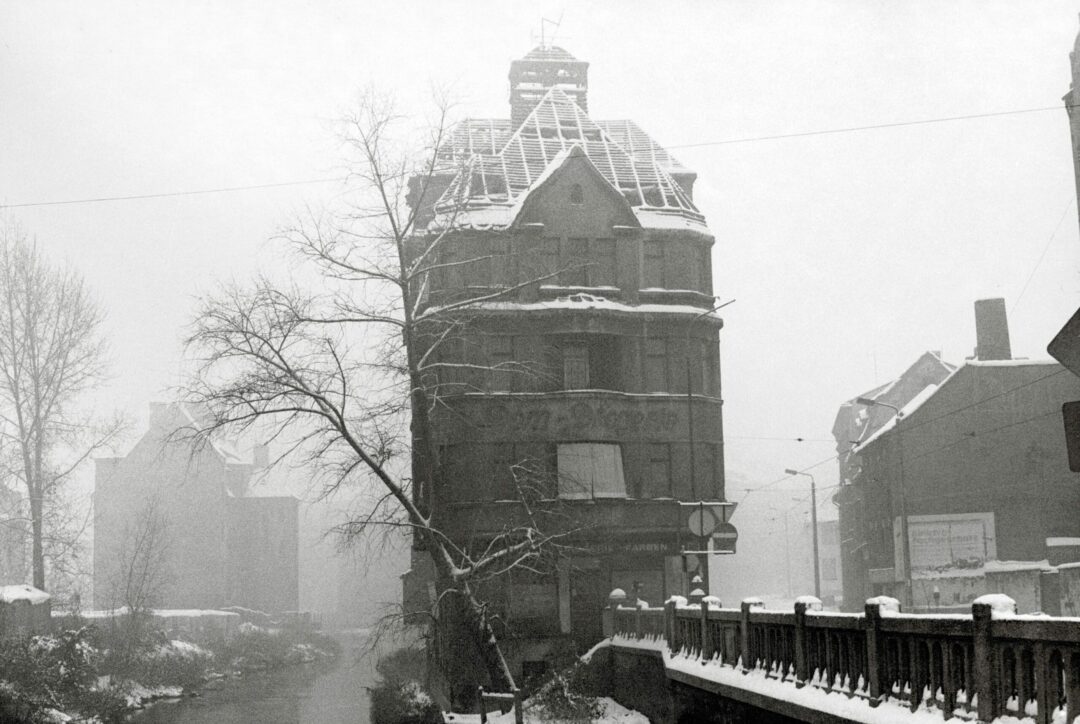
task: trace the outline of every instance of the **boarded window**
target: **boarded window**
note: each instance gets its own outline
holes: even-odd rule
[[[643,288],[666,288],[665,277],[665,248],[663,242],[653,241],[644,241],[643,274],[642,278]]]
[[[494,335],[487,338],[488,358],[488,376],[489,380],[488,389],[492,391],[510,391],[513,386],[513,378],[516,373],[513,368],[514,358],[514,338],[508,335]]]
[[[570,390],[577,389],[587,389],[590,383],[588,349],[583,345],[570,345],[563,348],[563,371],[564,389]]]
[[[557,452],[559,488],[560,497],[566,499],[578,499],[626,497],[626,489],[620,448],[619,444],[597,443],[568,443],[558,445]]]
[[[645,489],[646,497],[672,497],[671,465],[671,456],[670,445],[666,443],[647,444],[647,475]]]
[[[590,286],[617,286],[616,267],[616,252],[615,241],[610,239],[598,239],[593,241],[593,264],[590,269]]]
[[[657,392],[668,391],[668,357],[666,339],[646,339],[644,344],[645,350],[644,360],[645,382],[645,390],[649,392]]]
[[[588,273],[591,260],[589,256],[589,243],[587,239],[581,238],[568,238],[565,243],[565,252],[563,262],[563,270],[561,274],[561,284],[568,286],[588,286]]]

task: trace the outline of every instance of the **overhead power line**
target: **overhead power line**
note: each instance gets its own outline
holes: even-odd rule
[[[941,117],[858,126],[751,137],[665,146],[668,149],[674,149],[724,145],[786,139],[875,130],[988,118],[1062,110],[1070,106],[1058,106],[1044,107],[946,117]]]
[[[737,144],[887,129],[893,128],[970,120],[1061,110],[1070,106],[1051,106],[956,116],[930,118],[877,124],[758,136],[666,146],[667,149],[678,149]],[[156,193],[123,195],[100,197],[0,204],[0,209],[20,208],[97,203],[202,195],[334,182],[344,182],[345,178],[323,178],[192,190]]]
[[[76,199],[19,203],[13,204],[0,204],[0,209],[96,203],[189,196],[254,190],[345,181],[345,178],[334,178],[314,179],[260,184],[181,191]]]

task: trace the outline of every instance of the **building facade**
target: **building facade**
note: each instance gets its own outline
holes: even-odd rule
[[[851,557],[869,588],[852,591],[857,602],[869,595],[886,594],[905,599],[916,608],[938,608],[945,604],[967,605],[974,596],[985,592],[991,578],[1018,567],[1012,562],[1061,562],[1062,546],[1078,542],[1080,523],[1075,514],[1080,498],[1076,474],[1069,471],[1060,416],[1062,402],[1080,397],[1080,381],[1052,360],[1012,360],[1002,299],[977,302],[977,353],[938,384],[931,385],[904,406],[901,417],[893,416],[851,451],[847,489],[841,491],[841,510],[858,520],[852,544],[866,553]]]
[[[926,390],[941,383],[955,370],[955,366],[943,361],[939,353],[927,351],[893,381],[877,387],[843,403],[838,411],[832,430],[836,445],[840,485],[833,499],[838,509],[838,537],[844,610],[857,612],[862,610],[863,602],[873,594],[869,574],[871,552],[867,544],[871,534],[864,513],[863,489],[852,484],[860,469],[860,459],[853,454],[853,450],[867,440],[893,419],[896,408],[901,409]],[[881,402],[879,406],[865,406],[857,402],[858,397]]]
[[[437,240],[440,269],[422,306],[436,312],[457,304],[460,332],[440,349],[439,406],[433,422],[444,489],[428,497],[443,528],[462,544],[481,545],[540,511],[543,524],[565,534],[554,570],[510,575],[488,594],[507,621],[505,645],[519,674],[549,657],[558,647],[587,647],[600,638],[601,612],[613,587],[655,604],[674,594],[686,595],[693,574],[707,575],[707,556],[681,554],[707,545],[687,527],[691,511],[702,508],[706,531],[725,518],[719,330],[711,271],[713,238],[692,198],[694,175],[631,121],[594,121],[588,114],[587,64],[556,47],[540,47],[511,64],[509,119],[470,119],[456,126],[439,156],[454,171],[436,178],[428,195],[412,194],[424,227],[417,244],[425,249]],[[422,552],[405,580],[406,605],[422,608],[430,597]]]
[[[181,432],[196,423],[192,412],[184,404],[151,404],[149,429],[126,456],[96,460],[94,502],[94,606],[100,609],[127,606],[134,587],[147,586],[148,602],[156,608],[207,609],[237,606],[270,612],[296,611],[299,607],[298,530],[298,501],[291,497],[256,497],[248,488],[255,465],[266,465],[257,448],[254,461],[244,461],[229,443],[197,445],[183,439]],[[132,581],[130,570],[141,568],[147,562],[157,571],[152,580]]]

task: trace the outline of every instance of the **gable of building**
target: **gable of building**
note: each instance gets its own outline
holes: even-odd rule
[[[609,183],[579,146],[575,145],[557,155],[528,191],[521,195],[512,210],[511,228],[534,223],[544,224],[545,235],[591,238],[612,237],[615,225],[635,227],[640,226],[627,200]]]

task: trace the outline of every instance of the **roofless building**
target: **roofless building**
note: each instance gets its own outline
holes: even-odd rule
[[[558,47],[539,47],[511,64],[510,119],[469,119],[456,126],[438,153],[444,169],[423,202],[415,188],[411,203],[421,205],[421,249],[438,238],[440,272],[423,302],[431,309],[470,300],[459,312],[461,324],[453,343],[444,345],[434,432],[440,453],[440,490],[421,492],[441,526],[461,545],[482,545],[537,509],[523,503],[525,485],[549,520],[566,532],[559,559],[549,572],[513,572],[488,593],[507,625],[505,649],[519,676],[539,667],[563,646],[589,647],[601,637],[601,612],[613,587],[654,603],[674,594],[686,595],[695,572],[707,577],[705,556],[680,554],[704,545],[688,528],[689,512],[703,507],[706,533],[725,513],[719,330],[711,272],[713,237],[692,198],[694,175],[630,120],[596,121],[588,115],[587,64]],[[423,553],[418,552],[405,582],[406,604],[424,605],[432,591]]]

